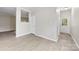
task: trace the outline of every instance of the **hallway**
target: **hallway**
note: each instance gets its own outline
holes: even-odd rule
[[[36,35],[30,34],[29,35],[17,38],[15,38],[15,36],[13,32],[7,32],[5,33],[0,33],[0,50],[3,51],[78,51],[79,50],[75,44],[72,38],[70,38],[72,37],[66,34],[64,34],[62,33],[59,37],[59,39],[57,43],[43,38],[35,36]]]

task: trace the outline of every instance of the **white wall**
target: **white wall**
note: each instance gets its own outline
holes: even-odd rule
[[[70,33],[70,28],[71,16],[71,10],[69,9],[70,10],[66,10],[60,11],[60,25],[61,23],[60,28],[60,32],[69,33]],[[67,26],[62,26],[62,20],[63,18],[67,18],[67,23],[68,21]]]
[[[56,8],[45,7],[41,7],[41,9],[40,7],[35,15],[36,22],[34,23],[36,23],[35,30],[36,35],[40,36],[44,38],[51,39],[49,40],[57,41],[58,37],[56,36],[58,35],[57,32],[57,21],[58,21],[57,17]]]
[[[71,28],[72,36],[78,47],[79,47],[79,8],[72,8],[72,27]]]
[[[36,17],[35,16],[31,16],[31,23],[30,21],[31,27],[31,33],[35,34],[36,22]]]
[[[0,13],[0,32],[11,31],[11,30],[15,30],[15,17],[7,15],[2,15],[4,14],[1,15]]]
[[[32,33],[32,29],[31,26],[32,28],[31,23],[31,16],[29,11],[29,22],[21,22],[21,10],[27,11],[25,9],[21,8],[16,8],[16,37],[17,37],[31,33]]]
[[[61,26],[60,21],[60,9],[56,9],[58,20],[57,24],[58,24],[57,28],[58,36],[60,35],[60,24]]]
[[[41,36],[42,37],[50,40],[57,41],[58,39],[57,26],[57,21],[58,21],[57,17],[56,8],[50,8],[44,7],[46,8],[42,7],[44,8],[38,8],[38,9],[33,15],[32,13],[32,17],[30,14],[29,18],[30,16],[30,22],[26,23],[27,22],[21,22],[20,15],[21,17],[21,8],[17,8],[16,13],[16,34],[17,38],[19,36],[25,35],[31,33],[33,33],[37,35],[37,36]],[[27,9],[26,8],[26,10],[27,10]]]

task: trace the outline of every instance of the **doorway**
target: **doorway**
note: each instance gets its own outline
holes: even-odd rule
[[[58,17],[59,18],[58,21],[58,35],[61,33],[65,33],[70,34],[71,32],[71,28],[70,30],[71,24],[71,8],[63,7],[61,9],[60,7],[57,11]]]
[[[12,36],[10,37],[15,37],[16,35],[16,8],[14,7],[0,7],[0,38],[4,37],[8,38],[6,37]]]

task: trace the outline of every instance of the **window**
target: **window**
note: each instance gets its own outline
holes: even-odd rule
[[[25,11],[21,10],[21,22],[29,22],[29,13]]]
[[[67,18],[63,18],[62,21],[62,26],[67,26]]]

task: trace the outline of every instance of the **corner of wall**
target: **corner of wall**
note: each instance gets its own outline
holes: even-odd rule
[[[19,37],[30,34],[31,33],[24,33],[22,34],[17,35],[16,33],[16,37]]]
[[[58,37],[55,39],[51,38],[41,35],[34,33],[32,34],[35,34],[37,36],[50,40],[56,42],[58,41]]]

